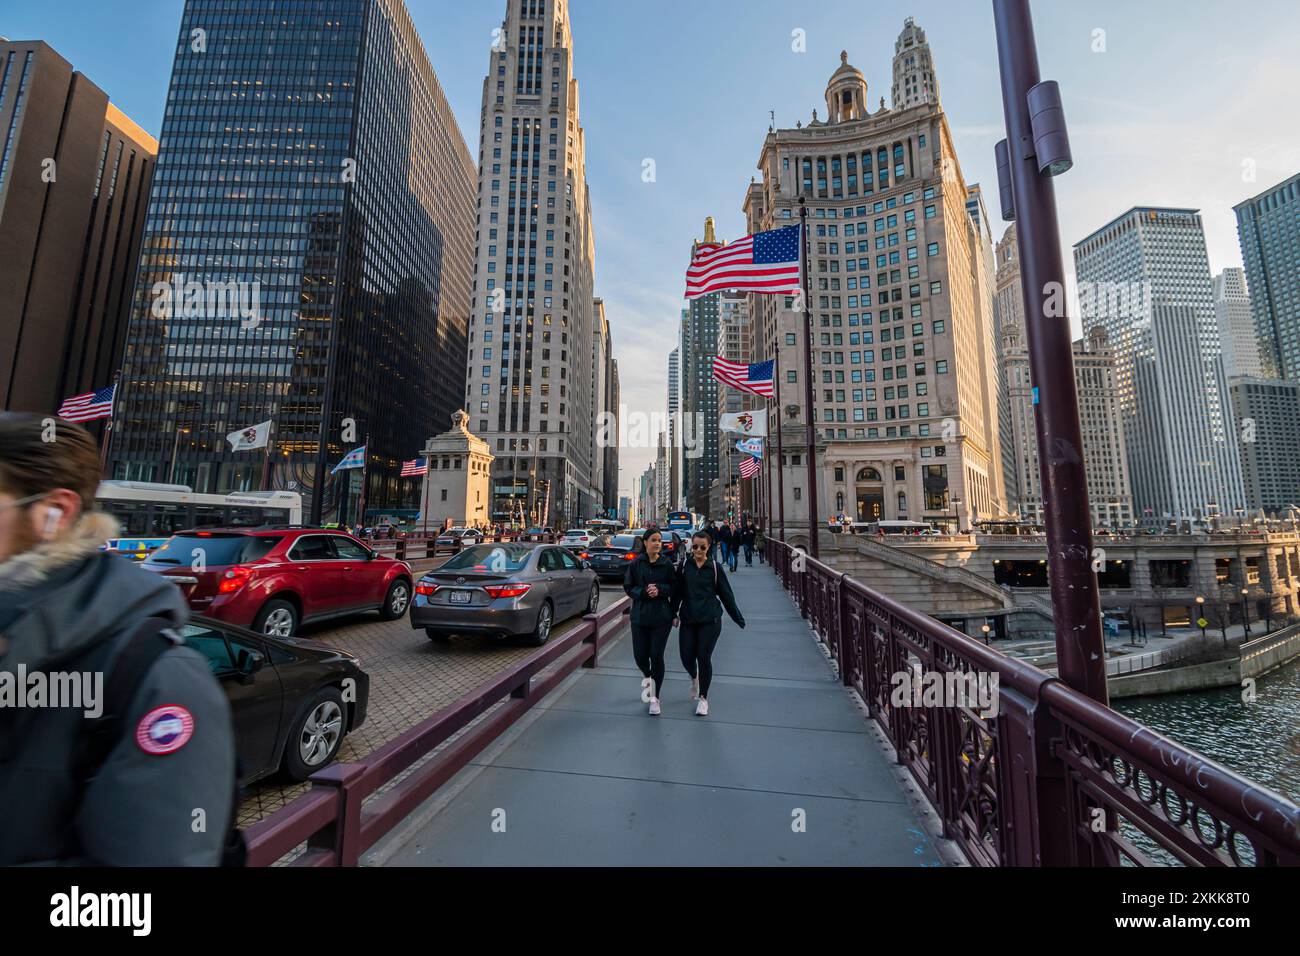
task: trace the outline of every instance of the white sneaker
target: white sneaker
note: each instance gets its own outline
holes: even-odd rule
[[[698,699],[695,710],[695,716],[708,716],[708,703],[706,699],[702,697]]]
[[[641,702],[647,703],[653,698],[653,679],[649,677],[644,677],[641,683]]]
[[[660,700],[656,697],[652,697],[650,701],[648,712],[650,716],[659,716],[661,712]]]
[[[697,676],[692,678],[691,685],[691,699],[695,700],[699,698],[699,678]]]

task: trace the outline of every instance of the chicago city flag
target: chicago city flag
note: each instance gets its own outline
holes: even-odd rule
[[[342,460],[332,469],[331,474],[335,474],[341,470],[345,470],[361,468],[365,467],[366,457],[366,446],[363,445],[348,452]]]

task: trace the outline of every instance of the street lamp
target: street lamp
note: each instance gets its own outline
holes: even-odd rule
[[[1245,637],[1251,634],[1248,612],[1248,588],[1241,588],[1243,621]]]
[[[953,508],[954,522],[954,534],[961,534],[959,510],[958,506],[961,504],[961,498],[957,496],[951,496],[950,501]]]
[[[1197,605],[1197,623],[1201,630],[1203,641],[1206,637],[1204,611],[1205,599],[1203,596],[1198,596],[1194,599]]]
[[[990,631],[990,627],[986,622],[981,628],[986,646],[990,646],[989,637]]]
[[[183,434],[190,434],[191,430],[188,426],[177,430],[175,434],[170,466],[168,484],[175,484],[175,476],[180,437]]]

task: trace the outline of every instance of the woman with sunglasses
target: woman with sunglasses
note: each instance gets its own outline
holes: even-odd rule
[[[745,628],[745,621],[737,606],[726,572],[709,555],[709,537],[703,532],[697,532],[691,542],[691,555],[679,571],[673,599],[673,623],[680,623],[679,635],[681,660],[685,669],[692,678],[692,697],[697,700],[695,714],[702,717],[708,714],[708,694],[713,674],[711,657],[721,632],[721,620],[723,609],[740,628]]]
[[[643,675],[641,700],[649,704],[649,715],[660,715],[660,694],[665,671],[664,655],[674,616],[673,599],[675,592],[675,566],[664,553],[661,531],[649,527],[642,536],[643,551],[625,571],[624,590],[632,598],[631,619],[634,658]]]

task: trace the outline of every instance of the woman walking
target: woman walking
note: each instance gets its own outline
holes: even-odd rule
[[[709,547],[707,535],[699,531],[691,540],[691,555],[678,573],[672,604],[674,623],[680,623],[680,652],[683,665],[692,678],[692,697],[697,700],[695,714],[702,717],[708,714],[708,695],[713,674],[711,657],[721,632],[721,619],[723,609],[740,628],[745,628],[745,621],[737,606],[726,572],[708,554]]]
[[[632,599],[631,622],[634,658],[643,675],[641,700],[649,704],[649,715],[660,715],[660,694],[665,671],[664,652],[673,625],[676,570],[672,562],[663,554],[662,537],[658,529],[650,528],[643,535],[643,552],[625,571],[624,590]]]

